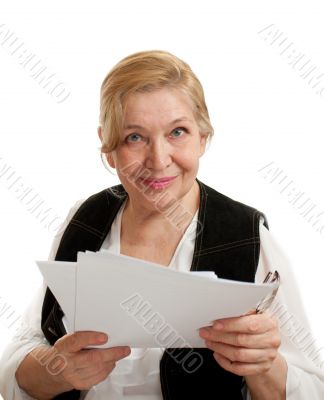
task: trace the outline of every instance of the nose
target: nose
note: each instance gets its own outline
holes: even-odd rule
[[[148,146],[146,158],[145,167],[149,169],[159,171],[157,170],[162,170],[168,167],[172,163],[171,150],[169,144],[162,140],[153,141],[149,147]]]

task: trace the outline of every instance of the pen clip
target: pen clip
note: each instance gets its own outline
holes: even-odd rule
[[[273,283],[277,282],[279,284],[278,285],[272,292],[259,302],[256,308],[256,313],[262,313],[266,311],[271,305],[276,295],[279,288],[280,282],[280,277],[279,273],[276,269],[274,272],[269,271],[264,280],[263,283]]]

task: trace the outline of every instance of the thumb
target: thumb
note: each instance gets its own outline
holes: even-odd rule
[[[104,333],[97,332],[91,331],[81,331],[68,334],[59,339],[55,344],[56,349],[60,352],[65,353],[77,352],[88,346],[93,345],[98,345],[106,343],[109,337]]]

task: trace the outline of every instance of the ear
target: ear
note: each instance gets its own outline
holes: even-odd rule
[[[114,158],[112,153],[107,153],[109,154],[105,154],[106,159],[108,163],[111,168],[115,168],[115,163]],[[103,137],[102,128],[100,125],[97,129],[98,135],[100,139],[101,143],[103,143]]]
[[[112,153],[108,153],[107,156],[107,160],[111,168],[115,168],[116,166],[116,164]]]
[[[200,134],[200,148],[199,157],[201,157],[204,153],[206,148],[207,136],[203,134]]]
[[[111,168],[116,168],[116,165],[112,151],[111,153],[104,153],[100,154],[105,158],[107,163],[108,163]]]
[[[100,125],[97,129],[98,135],[100,139],[100,140],[102,144],[103,138],[102,133],[102,129]]]

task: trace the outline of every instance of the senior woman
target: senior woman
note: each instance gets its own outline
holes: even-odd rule
[[[259,281],[274,264],[278,267],[283,278],[276,302],[290,310],[296,297],[296,288],[285,259],[269,233],[265,216],[253,208],[224,196],[197,179],[199,161],[213,132],[200,82],[186,63],[169,53],[162,51],[147,51],[134,54],[122,60],[109,72],[102,85],[99,136],[102,143],[102,154],[104,161],[117,171],[121,184],[105,190],[77,203],[71,210],[52,247],[50,259],[75,261],[77,251],[106,249],[149,261],[178,270],[213,270],[219,277],[244,281]],[[188,373],[179,362],[189,349],[131,349],[126,346],[103,349],[84,349],[88,346],[109,343],[109,337],[99,332],[78,332],[66,334],[62,321],[63,313],[51,292],[44,284],[26,314],[31,329],[27,335],[16,335],[3,354],[0,387],[5,399],[78,399],[203,399],[207,398],[232,399],[324,399],[324,375],[305,353],[280,332],[278,319],[270,313],[258,314],[251,312],[243,316],[216,321],[211,327],[201,327],[199,332],[207,347],[197,350],[203,359],[203,365],[193,373]],[[59,353],[67,361],[63,368],[49,367],[51,356]],[[301,307],[298,303],[298,318],[308,326]]]

